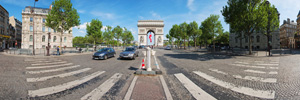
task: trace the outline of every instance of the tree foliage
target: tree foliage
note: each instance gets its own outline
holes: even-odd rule
[[[123,29],[119,26],[118,26],[114,28],[112,32],[114,33],[114,38],[117,39],[117,46],[119,46],[119,38],[120,40],[123,32]]]
[[[96,19],[92,19],[91,23],[86,25],[87,26],[86,31],[87,29],[87,36],[92,37],[94,41],[94,47],[96,43],[97,42],[101,42],[102,34],[102,30],[101,32],[102,26],[102,22],[100,20]]]
[[[70,0],[54,0],[56,1],[52,2],[52,7],[48,15],[47,16],[45,25],[48,27],[49,27],[58,31],[59,32],[61,32],[60,37],[60,47],[62,47],[62,34],[65,32],[71,32],[70,29],[75,26],[78,26],[80,23],[79,16],[76,9],[72,7],[72,4]]]
[[[121,37],[123,42],[123,46],[125,43],[125,45],[130,44],[130,42],[134,40],[134,38],[131,32],[132,31],[130,31],[125,28],[124,27],[124,32],[123,32]]]

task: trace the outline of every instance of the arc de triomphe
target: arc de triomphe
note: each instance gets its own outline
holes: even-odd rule
[[[149,37],[147,37],[147,35],[149,32],[153,32],[154,34],[154,46],[163,46],[163,35],[164,21],[160,20],[139,20],[138,23],[138,44],[141,45],[148,45],[147,43],[147,39],[148,41]]]

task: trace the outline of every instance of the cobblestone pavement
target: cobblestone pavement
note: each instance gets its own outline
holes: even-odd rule
[[[152,65],[160,68],[163,72],[163,76],[140,76],[137,78],[133,73],[141,66],[141,62],[145,57],[141,52],[139,56],[136,60],[121,60],[117,57],[114,57],[106,60],[92,60],[92,54],[87,54],[64,56],[38,57],[22,56],[10,56],[0,54],[0,89],[6,92],[0,92],[0,100],[13,99],[25,99],[62,100],[95,99],[111,100],[132,99],[136,100],[143,99],[180,100],[184,99],[186,100],[205,99],[212,100],[216,99],[223,100],[249,100],[272,99],[280,99],[284,100],[289,99],[296,100],[300,98],[299,64],[300,55],[277,56],[269,57],[230,56],[222,53],[211,53],[173,50],[156,49],[156,57],[152,57]],[[117,56],[120,52],[121,51],[117,51]],[[130,89],[132,93],[129,93]]]
[[[197,99],[197,96],[193,95],[184,84],[187,83],[180,83],[180,79],[174,76],[179,73],[181,73],[198,86],[212,96],[217,99],[231,99],[229,100],[238,99],[248,100],[259,99],[299,99],[300,92],[299,91],[299,70],[299,55],[282,56],[266,57],[256,57],[234,56],[229,56],[225,54],[213,54],[197,52],[185,52],[176,50],[172,51],[164,50],[158,50],[158,55],[159,61],[163,68],[166,72],[165,76],[173,98],[177,98],[178,99],[182,98]]]

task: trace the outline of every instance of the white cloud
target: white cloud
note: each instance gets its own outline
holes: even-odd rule
[[[269,0],[271,4],[275,6],[278,10],[280,14],[280,23],[282,24],[284,19],[285,21],[287,18],[291,18],[289,19],[296,21],[297,17],[298,14],[300,9],[299,0]]]
[[[150,14],[152,15],[153,19],[162,19],[160,15],[159,15],[153,11],[151,11]]]
[[[86,25],[90,23],[91,22],[86,22],[78,26],[75,26],[75,28],[77,28],[81,29],[86,30]]]
[[[101,29],[101,31],[105,31],[106,28],[107,30],[107,26],[103,26]]]
[[[195,11],[194,5],[193,4],[194,0],[187,0],[188,2],[187,3],[187,7],[190,9],[188,10]]]
[[[107,19],[112,20],[117,18],[115,14],[111,13],[105,13],[97,11],[92,11],[91,13],[92,15],[100,17],[100,19]]]
[[[78,10],[80,9],[76,10],[80,13],[85,13],[85,10]]]

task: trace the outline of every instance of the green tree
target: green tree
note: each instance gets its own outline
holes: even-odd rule
[[[200,28],[203,32],[203,36],[202,38],[212,39],[213,45],[213,49],[214,47],[213,51],[215,51],[215,38],[217,35],[222,33],[223,32],[223,28],[221,22],[217,19],[219,19],[219,16],[217,15],[210,15],[210,17],[209,17],[203,21],[200,27]]]
[[[111,44],[112,42],[110,41],[113,41],[114,37],[114,35],[112,31],[112,27],[110,26],[106,26],[105,32],[103,34],[103,39],[106,41],[107,45]]]
[[[191,37],[192,38],[194,43],[194,47],[196,48],[197,38],[199,38],[200,35],[201,37],[202,31],[203,30],[198,29],[198,25],[196,21],[191,22],[188,26],[188,33],[189,37]]]
[[[119,38],[120,40],[123,32],[123,29],[119,26],[118,26],[114,28],[112,32],[114,33],[114,38],[117,39],[117,46],[119,46]]]
[[[229,44],[229,32],[226,32],[218,35],[216,40],[217,40],[218,43],[223,44]]]
[[[252,54],[252,40],[251,36],[254,32],[255,31],[259,32],[265,29],[262,29],[266,27],[267,27],[268,21],[267,22],[268,17],[268,13],[266,10],[267,7],[263,5],[265,5],[266,0],[228,0],[227,5],[223,7],[222,14],[224,17],[226,23],[230,24],[230,26],[231,30],[235,32],[240,32],[237,34],[241,34],[244,33],[244,38],[246,35],[249,39],[248,40],[249,50],[249,54]]]
[[[168,34],[167,33],[166,37],[168,40],[168,44],[172,45],[173,39],[173,37]]]
[[[134,40],[134,38],[131,32],[132,31],[127,30],[124,26],[124,31],[121,37],[123,42],[123,46],[126,45],[127,46],[130,42]]]
[[[176,38],[176,41],[174,42],[177,42],[177,46],[179,47],[180,39],[180,32],[181,34],[180,26],[176,24],[174,25],[173,25],[169,32],[170,36]]]
[[[188,38],[187,35],[187,31],[188,33],[187,29],[188,25],[185,21],[184,23],[180,24],[181,35],[180,33],[181,38],[184,40],[184,49],[186,49],[186,39]]]
[[[70,0],[54,0],[56,1],[52,2],[52,7],[48,15],[47,14],[46,22],[46,26],[56,30],[59,32],[60,32],[60,49],[62,46],[62,38],[63,33],[67,32],[70,33],[71,31],[70,29],[75,26],[81,25],[80,24],[79,16],[76,9],[72,7],[72,4]]]
[[[102,22],[100,20],[96,19],[92,19],[91,23],[86,25],[87,26],[86,31],[87,29],[87,36],[88,36],[94,39],[93,40],[94,47],[96,46],[96,44],[95,46],[96,42],[101,42],[102,34],[102,30],[101,32],[102,26]]]

